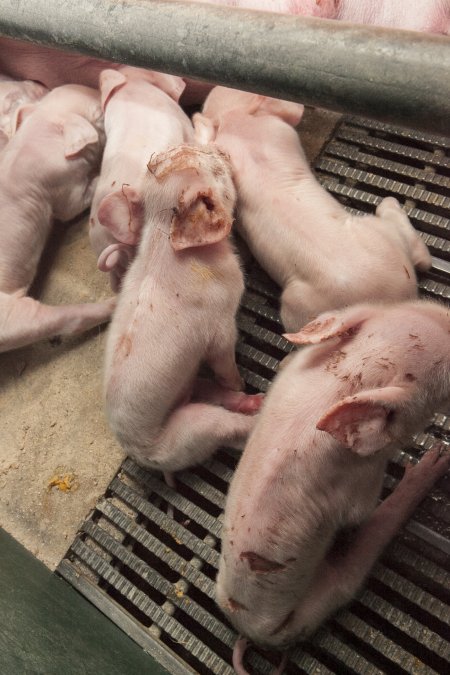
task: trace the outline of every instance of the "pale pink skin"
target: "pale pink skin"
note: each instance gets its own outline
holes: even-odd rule
[[[323,18],[334,18],[337,13],[337,8],[338,0],[194,0],[206,4],[211,4],[238,8],[304,16],[311,16]]]
[[[242,412],[253,413],[259,408],[261,397],[243,395],[234,352],[237,334],[235,316],[244,287],[241,269],[228,237],[235,197],[228,161],[215,150],[206,150],[190,145],[176,148],[155,158],[142,189],[144,197],[137,211],[136,225],[142,229],[137,255],[125,276],[107,341],[105,376],[106,413],[111,427],[125,451],[144,466],[168,472],[180,470],[204,460],[223,444],[242,448],[255,418]],[[126,217],[123,222],[115,219],[113,235],[132,242]],[[217,384],[197,380],[201,363],[207,363],[214,373]],[[220,227],[210,227],[209,219],[221,213]],[[188,212],[177,221],[173,215],[186,206]],[[174,222],[182,225],[177,233]]]
[[[391,28],[424,32],[448,34],[450,26],[450,0],[423,0],[413,3],[408,0],[340,0],[336,18],[349,23],[366,24]]]
[[[439,477],[449,469],[450,455],[442,458],[430,452],[418,466],[410,471],[392,496],[376,510],[387,460],[424,425],[433,412],[450,403],[450,313],[446,307],[425,300],[387,305],[359,305],[340,312],[327,312],[289,339],[299,344],[312,344],[296,353],[278,374],[269,391],[231,483],[226,505],[216,596],[220,606],[238,632],[256,642],[271,647],[283,647],[312,633],[331,613],[351,599],[361,585],[379,553]],[[329,551],[339,530],[363,524],[346,554]],[[238,643],[236,661],[242,661],[243,643]]]
[[[99,96],[94,90],[79,85],[68,85],[53,90],[37,103],[20,106],[15,113],[17,132],[0,153],[0,210],[2,218],[2,244],[0,251],[0,352],[16,348],[56,334],[69,334],[85,330],[108,320],[113,308],[113,301],[56,307],[45,306],[33,299],[24,297],[33,280],[41,254],[55,218],[62,221],[69,221],[87,208],[91,201],[103,145],[103,124]]]
[[[29,103],[33,103],[41,99],[49,90],[45,87],[35,82],[27,80],[23,81],[15,81],[5,76],[0,76],[0,147],[2,139],[5,143],[14,135],[16,124],[16,112],[22,106]]]
[[[178,100],[185,87],[183,80],[177,77],[125,66],[118,71],[109,69],[100,74],[100,88],[105,120],[106,144],[99,178],[91,207],[90,228],[90,241],[98,257],[103,253],[99,261],[100,269],[110,272],[112,289],[117,290],[121,279],[135,251],[135,247],[119,244],[108,229],[99,220],[99,209],[103,200],[113,193],[120,191],[124,185],[137,189],[147,173],[147,164],[152,156],[179,144],[193,140],[193,126],[178,104]]]
[[[202,114],[196,114],[193,119],[198,139],[206,143],[214,143],[230,155],[238,194],[237,227],[257,260],[282,289],[281,304],[281,320],[288,331],[297,330],[320,312],[365,301],[379,300],[394,301],[417,297],[416,269],[425,270],[432,264],[429,252],[395,198],[385,198],[376,209],[376,215],[360,217],[349,214],[318,182],[311,172],[296,131],[291,127],[299,122],[304,108],[300,105],[216,86],[207,98]]]

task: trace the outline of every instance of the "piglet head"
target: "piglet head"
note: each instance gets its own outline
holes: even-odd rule
[[[137,84],[146,82],[162,90],[177,103],[186,86],[182,78],[155,71],[127,66],[123,66],[118,69],[106,69],[101,72],[99,81],[101,96],[102,109],[104,110],[109,102],[116,92],[123,88],[126,84],[135,82]]]
[[[182,145],[161,154],[148,163],[148,170],[161,187],[177,197],[172,209],[172,217],[170,227],[170,239],[172,246],[176,251],[218,243],[227,237],[231,230],[235,197],[235,192],[231,177],[231,170],[228,157],[216,147],[207,148],[190,145]]]
[[[284,334],[289,341],[303,345],[345,341],[348,350],[364,356],[368,338],[373,338],[380,351],[380,358],[389,350],[393,375],[387,376],[383,361],[372,364],[372,381],[381,380],[375,388],[362,387],[360,391],[353,391],[331,406],[316,423],[316,428],[329,434],[341,444],[361,456],[368,456],[384,449],[389,449],[408,440],[414,432],[421,428],[433,410],[438,409],[447,402],[450,394],[450,317],[447,309],[437,303],[419,301],[412,303],[402,303],[390,306],[376,305],[360,305],[340,311],[325,313],[305,326],[297,334]],[[366,366],[358,365],[360,371]],[[327,349],[319,346],[313,349]],[[389,337],[384,337],[389,329]]]
[[[292,126],[296,126],[300,121],[304,111],[304,106],[298,103],[256,94],[225,87],[217,86],[211,91],[206,100],[203,109],[203,115],[210,119],[219,120],[223,115],[232,111],[248,115],[261,116],[269,115],[278,117]]]

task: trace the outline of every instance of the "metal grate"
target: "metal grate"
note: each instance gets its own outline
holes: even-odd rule
[[[58,571],[167,668],[171,673],[232,674],[231,655],[236,636],[214,603],[214,582],[220,549],[221,520],[227,488],[237,461],[237,454],[221,449],[210,462],[177,475],[178,491],[174,492],[159,478],[126,459],[115,478],[71,546]],[[312,673],[417,675],[450,672],[450,631],[448,625],[450,598],[450,477],[445,478],[415,513],[415,517],[383,555],[356,601],[325,624],[309,642],[297,646],[285,671],[290,674]],[[450,300],[450,140],[358,119],[348,119],[340,125],[315,166],[318,179],[353,212],[371,212],[383,197],[393,193],[402,203],[416,228],[420,231],[433,256],[433,268],[419,280],[422,294],[446,301]],[[282,335],[278,312],[278,289],[254,263],[250,263],[246,291],[239,317],[241,336],[237,351],[240,368],[250,390],[265,391],[276,371],[278,362],[291,348]],[[450,417],[437,412],[427,430],[417,436],[413,447],[404,450],[389,467],[385,483],[385,494],[394,487],[402,472],[401,465],[430,447],[436,437],[450,439]],[[269,673],[280,656],[254,648],[248,651],[247,662],[252,672]],[[167,516],[167,504],[174,506],[174,518]]]

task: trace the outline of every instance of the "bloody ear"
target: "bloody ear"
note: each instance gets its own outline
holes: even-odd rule
[[[99,84],[101,95],[101,102],[102,110],[105,110],[106,105],[116,90],[126,84],[127,80],[126,76],[119,71],[111,69],[105,69],[100,74]]]
[[[382,449],[395,439],[391,436],[392,418],[395,412],[409,397],[407,389],[393,386],[361,392],[353,396],[346,397],[330,408],[315,426],[319,430],[327,432],[341,444],[361,456],[369,456]]]
[[[334,338],[349,336],[357,332],[360,327],[373,313],[374,309],[367,306],[360,306],[339,312],[326,312],[313,321],[307,324],[297,333],[288,333],[283,335],[286,339],[294,344],[302,345],[307,344],[316,344]]]
[[[116,239],[123,244],[134,245],[138,243],[141,229],[143,225],[144,215],[144,207],[143,200],[135,189],[128,185],[123,185],[121,190],[111,193],[103,198],[98,208],[97,217],[100,224],[109,229]]]
[[[222,240],[231,232],[232,220],[211,189],[198,191],[194,198],[187,202],[182,202],[171,222],[170,237],[172,246],[176,251],[188,248],[213,244]]]
[[[235,194],[231,178],[231,171],[228,156],[214,146],[181,145],[162,153],[148,163],[149,171],[158,183],[169,179],[178,180],[181,187],[177,203],[173,208],[173,215],[170,228],[170,239],[173,249],[179,250],[213,244],[225,239],[230,232],[233,219],[232,212],[235,200]]]
[[[65,158],[71,158],[77,156],[87,145],[91,144],[98,143],[99,139],[98,132],[88,120],[77,114],[71,113],[64,122],[63,128],[64,148]]]

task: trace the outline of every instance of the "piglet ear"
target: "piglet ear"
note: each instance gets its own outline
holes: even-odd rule
[[[101,97],[101,102],[102,110],[105,110],[106,105],[116,90],[126,84],[127,80],[126,76],[119,71],[111,69],[106,69],[101,72],[99,82]]]
[[[409,398],[407,390],[400,387],[386,387],[368,391],[364,391],[352,396],[347,397],[331,407],[317,423],[316,429],[325,431],[335,438],[339,443],[361,456],[369,456],[382,449],[395,440],[391,434],[391,429],[395,416],[396,410]]]
[[[186,86],[186,84],[183,79],[177,76],[167,74],[154,71],[146,71],[147,79],[153,84],[163,91],[177,103]]]
[[[356,333],[364,322],[373,314],[374,310],[366,306],[361,306],[338,312],[328,312],[321,315],[313,321],[307,324],[297,333],[282,334],[286,339],[294,344],[302,345],[307,344],[316,344],[334,338],[348,337]]]
[[[143,200],[136,190],[128,185],[123,185],[122,189],[105,196],[100,203],[97,215],[98,220],[100,224],[109,229],[116,239],[123,244],[134,245],[138,243],[144,218],[144,207]]]
[[[260,101],[254,115],[272,115],[278,117],[294,127],[298,125],[304,113],[304,105],[294,102],[282,100],[264,96],[259,96]]]
[[[157,182],[172,180],[178,181],[181,187],[177,203],[173,208],[173,215],[170,228],[170,239],[173,249],[177,250],[214,244],[226,238],[230,232],[233,219],[232,215],[235,199],[235,194],[231,176],[231,169],[228,156],[217,148],[212,146],[207,147],[191,145],[181,145],[161,154],[148,163],[148,169]]]
[[[231,232],[232,220],[211,188],[198,191],[192,199],[182,202],[173,217],[170,230],[170,240],[174,250],[178,250],[217,243],[226,237]]]
[[[215,140],[217,133],[217,125],[213,120],[200,113],[195,113],[192,118],[192,122],[194,126],[196,140],[203,145],[208,145],[206,144],[211,143]]]
[[[90,122],[82,116],[72,113],[65,120],[63,125],[64,153],[66,158],[76,157],[87,145],[91,144],[98,143],[99,139],[98,132]]]
[[[36,109],[36,104],[32,104],[28,103],[17,108],[14,114],[12,125],[12,129],[13,133],[17,132],[20,126],[26,118],[28,116]]]

